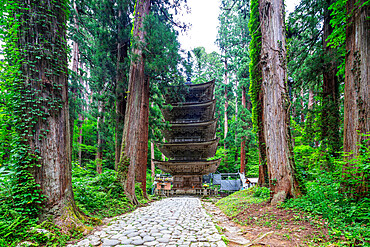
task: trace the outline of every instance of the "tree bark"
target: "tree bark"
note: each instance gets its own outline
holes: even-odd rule
[[[323,92],[322,99],[323,97],[321,117],[321,138],[323,145],[325,145],[330,155],[334,157],[338,157],[341,146],[340,140],[339,129],[340,120],[339,117],[339,106],[338,102],[339,92],[339,87],[337,75],[336,76],[338,69],[334,58],[334,50],[329,46],[327,40],[329,36],[333,32],[333,28],[330,23],[331,19],[331,11],[327,8],[332,4],[333,0],[326,0],[326,6],[324,10],[323,39],[323,48],[325,52],[323,76],[323,83],[322,88]],[[331,172],[332,169],[331,164],[328,163],[326,169]]]
[[[252,36],[252,39],[250,43],[250,49],[251,51],[250,56],[251,60],[250,67],[250,72],[251,82],[249,92],[251,99],[252,107],[252,113],[253,127],[257,133],[258,148],[259,154],[259,174],[258,185],[262,187],[268,187],[268,174],[266,156],[266,148],[263,121],[264,123],[264,94],[262,84],[262,74],[261,51],[261,21],[259,8],[260,4],[258,0],[251,0],[250,5],[251,10],[250,17],[250,32]],[[251,107],[250,103],[247,107]]]
[[[102,124],[104,121],[104,115],[103,117],[104,111],[104,107],[103,102],[98,102],[98,108],[97,127],[97,153],[95,158],[96,166],[96,172],[99,174],[103,173],[102,172],[102,168],[103,150],[103,143],[101,130],[102,128]]]
[[[289,105],[289,100],[286,87],[286,54],[285,41],[284,4],[283,0],[259,0],[259,13],[261,20],[261,60],[262,68],[263,108],[263,117],[264,133],[266,144],[266,152],[269,180],[272,200],[271,201],[272,205],[283,201],[287,198],[294,197],[300,194],[298,183],[295,177],[295,172],[289,125],[290,120],[288,111]]]
[[[70,111],[70,144],[71,154],[72,156],[73,146],[74,126],[75,116],[74,111],[76,111],[76,109],[77,87],[72,87],[71,91],[72,95],[72,105],[71,110],[72,108],[72,114]],[[77,81],[78,76],[78,72],[79,66],[78,68],[79,62],[79,46],[78,42],[75,40],[73,41],[72,54],[72,70],[74,74],[73,75],[72,80],[76,80]],[[74,17],[74,27],[77,31],[77,33],[79,29],[78,18],[77,20],[78,10],[75,3],[74,3],[73,7],[76,12],[76,14]]]
[[[150,8],[150,0],[136,1],[136,8],[134,20],[133,39],[132,51],[133,57],[130,68],[128,90],[128,96],[125,114],[125,121],[122,139],[121,154],[120,161],[118,165],[118,177],[124,187],[125,193],[129,200],[134,204],[139,204],[135,192],[135,175],[136,169],[141,169],[137,162],[140,162],[140,142],[142,133],[140,117],[144,115],[141,112],[143,108],[142,106],[143,102],[147,102],[143,98],[145,94],[145,86],[148,82],[145,76],[144,69],[144,59],[142,53],[142,47],[145,43],[144,20],[145,16],[149,14]]]
[[[116,77],[116,87],[115,91],[116,97],[116,113],[115,136],[115,169],[116,171],[120,159],[121,149],[122,135],[124,123],[124,117],[126,106],[126,102],[125,93],[126,89],[124,87],[124,80],[126,83],[127,79],[124,69],[123,64],[124,60],[128,57],[128,46],[127,42],[122,41],[119,35],[121,32],[121,24],[122,23],[118,22],[117,52]],[[122,15],[122,11],[123,10],[119,9],[118,14],[118,19],[120,19]]]
[[[153,180],[155,177],[155,165],[153,160],[155,159],[155,153],[154,144],[155,143],[151,142],[151,175]]]
[[[370,38],[370,22],[368,18],[370,14],[370,5],[363,6],[364,0],[357,2],[354,0],[348,0],[347,5],[347,13],[348,19],[346,33],[346,45],[345,78],[344,123],[344,135],[343,148],[344,152],[348,153],[347,162],[343,169],[343,174],[342,191],[352,198],[361,198],[369,194],[369,175],[364,173],[359,170],[359,165],[352,159],[357,159],[361,153],[358,144],[361,143],[369,148],[369,141],[364,142],[370,138],[363,135],[370,132],[370,78],[369,74],[370,62],[369,58]]]
[[[140,138],[139,142],[138,159],[136,173],[136,180],[141,184],[141,188],[143,192],[143,196],[147,199],[146,186],[146,172],[147,168],[148,146],[148,137],[149,115],[149,78],[146,78],[143,90],[142,101],[140,112],[141,116],[140,117],[140,133],[139,138]]]
[[[225,57],[224,66],[225,70],[224,79],[225,88],[224,93],[225,102],[224,107],[224,146],[225,150],[227,149],[226,140],[227,135],[228,131],[228,116],[227,112],[228,106],[228,96],[227,91],[228,79],[227,66],[226,51],[225,53]]]
[[[300,94],[301,98],[300,101],[301,107],[300,122],[303,123],[304,123],[305,119],[304,112],[303,114],[304,104],[304,93],[303,88],[301,88],[301,92]]]
[[[24,114],[28,116],[21,119],[28,128],[23,129],[29,133],[24,141],[29,147],[31,157],[38,157],[38,166],[33,167],[31,171],[37,184],[41,185],[41,193],[46,197],[39,220],[45,220],[50,216],[55,219],[54,222],[64,230],[82,224],[80,220],[85,217],[78,210],[75,204],[72,188],[71,173],[71,153],[68,96],[68,73],[66,31],[66,16],[67,2],[62,0],[56,0],[52,2],[42,0],[28,3],[22,2],[18,10],[20,22],[18,37],[18,46],[23,62],[21,66],[22,78],[20,90],[23,90],[25,110]],[[33,118],[35,123],[26,122]],[[42,20],[37,16],[45,16]],[[34,112],[38,112],[36,116]]]
[[[84,120],[84,118],[82,114],[79,114],[79,132],[78,141],[79,145],[78,150],[78,160],[80,167],[82,164],[82,151],[81,144],[82,146],[83,136],[82,127]]]
[[[244,174],[245,172],[245,163],[246,159],[245,154],[246,156],[245,150],[246,138],[244,135],[242,138],[240,156],[240,173]],[[242,103],[243,109],[245,112],[246,108],[246,89],[243,85],[242,88]],[[244,126],[243,129],[244,131]]]

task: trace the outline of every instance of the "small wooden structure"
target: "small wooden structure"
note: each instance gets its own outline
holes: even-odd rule
[[[215,79],[207,83],[168,87],[165,96],[166,103],[172,107],[163,107],[162,112],[165,120],[170,122],[172,128],[164,131],[166,143],[157,143],[157,146],[164,155],[169,158],[169,161],[164,161],[154,160],[155,165],[164,172],[169,173],[173,176],[173,185],[171,194],[202,194],[207,193],[202,186],[202,176],[216,171],[220,163],[221,159],[213,160],[206,160],[215,155],[219,139],[215,137],[217,119],[214,118],[215,104],[216,102],[213,95],[215,84]]]

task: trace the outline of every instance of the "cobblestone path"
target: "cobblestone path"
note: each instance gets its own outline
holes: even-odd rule
[[[170,198],[155,202],[146,207],[139,208],[128,214],[117,217],[101,230],[96,232],[74,245],[68,245],[68,247],[83,246],[111,246],[120,247],[143,246],[164,246],[168,247],[177,246],[201,246],[224,247],[226,246],[216,229],[210,217],[202,207],[199,199],[188,197],[182,197],[180,198]]]

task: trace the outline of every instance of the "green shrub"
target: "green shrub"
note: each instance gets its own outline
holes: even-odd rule
[[[307,194],[295,199],[288,200],[283,206],[287,208],[294,208],[320,215],[327,220],[329,225],[332,229],[332,233],[337,237],[342,236],[359,244],[360,243],[365,244],[370,241],[370,198],[364,198],[359,201],[354,200],[346,197],[340,193],[340,181],[334,178],[331,173],[326,173],[314,181],[306,183],[307,189]]]
[[[73,188],[76,202],[79,207],[88,214],[99,218],[104,217],[110,217],[124,213],[132,210],[133,206],[126,197],[122,186],[118,182],[116,178],[116,172],[113,170],[105,169],[102,174],[97,174],[91,169],[86,169],[79,166],[75,165],[73,169]]]

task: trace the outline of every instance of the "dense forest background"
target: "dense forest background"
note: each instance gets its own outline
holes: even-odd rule
[[[246,177],[260,177],[260,186],[270,187],[273,199],[279,186],[270,166],[273,147],[264,133],[270,133],[264,110],[270,104],[281,104],[287,117],[277,120],[287,123],[286,141],[291,151],[280,155],[289,157],[290,174],[294,174],[291,187],[284,198],[286,205],[322,215],[330,220],[336,236],[347,238],[357,244],[370,241],[369,225],[370,218],[369,179],[370,175],[369,64],[369,1],[302,0],[293,12],[282,18],[283,42],[279,40],[279,50],[285,54],[277,53],[286,74],[281,95],[284,103],[274,102],[261,82],[270,60],[261,56],[265,40],[264,18],[259,11],[262,5],[269,9],[267,1],[221,0],[217,38],[216,42],[221,52],[206,53],[204,46],[188,51],[182,50],[177,39],[179,34],[188,28],[188,24],[177,21],[176,14],[187,10],[186,1],[152,0],[149,7],[130,0],[65,0],[19,1],[2,0],[0,6],[1,22],[0,132],[0,246],[7,246],[27,238],[40,243],[57,242],[62,245],[69,239],[87,231],[103,217],[116,215],[133,209],[136,204],[145,202],[153,182],[153,173],[162,173],[152,168],[151,159],[166,159],[159,151],[154,143],[163,140],[162,130],[170,127],[164,120],[160,109],[164,107],[163,90],[167,85],[182,85],[189,79],[194,83],[203,83],[215,79],[216,116],[218,122],[216,135],[220,140],[215,158],[223,158],[217,171],[235,173],[245,168]],[[133,184],[137,199],[128,193],[130,171],[123,168],[130,151],[125,150],[131,127],[144,129],[138,154],[144,161],[144,173],[136,174],[138,184]],[[147,122],[128,127],[128,109],[133,104],[127,96],[132,93],[133,67],[146,78],[142,83],[143,107],[149,111],[138,114],[137,119],[147,118]],[[41,223],[54,234],[52,238],[27,230]],[[62,229],[61,225],[70,227],[69,233],[58,239],[56,232]],[[145,14],[143,18],[136,18],[140,12]]]

